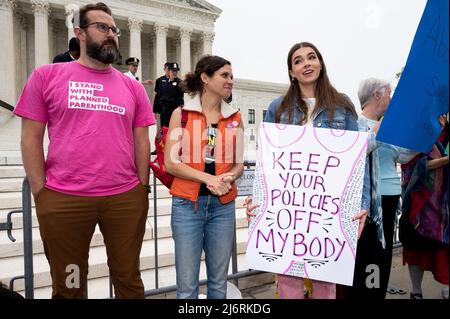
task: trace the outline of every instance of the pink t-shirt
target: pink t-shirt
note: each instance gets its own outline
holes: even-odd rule
[[[155,125],[155,120],[147,94],[142,84],[126,76],[112,67],[105,70],[92,69],[75,62],[61,63],[45,65],[34,70],[26,84],[13,114],[32,120],[48,124],[49,146],[45,167],[47,180],[46,187],[62,193],[84,196],[102,196],[118,194],[128,191],[139,183],[135,163],[133,128]]]

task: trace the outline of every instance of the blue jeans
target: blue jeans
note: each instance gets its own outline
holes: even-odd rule
[[[197,299],[199,290],[199,277],[202,249],[205,253],[205,259],[207,274],[207,299],[226,299],[228,269],[233,245],[233,239],[235,227],[235,200],[225,205],[221,204],[218,197],[210,196],[199,196],[196,208],[194,202],[174,196],[172,202],[171,226],[175,245],[175,255],[177,290],[177,299]]]

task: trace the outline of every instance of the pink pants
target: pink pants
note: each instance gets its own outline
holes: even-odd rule
[[[280,299],[304,299],[304,283],[303,278],[284,275],[278,274],[278,291]],[[315,280],[312,280],[313,295],[312,296],[313,299],[336,299],[336,285],[333,283],[324,282]]]

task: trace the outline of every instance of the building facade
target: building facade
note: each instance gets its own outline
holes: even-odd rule
[[[168,61],[178,62],[181,67],[181,74],[187,73],[203,54],[211,54],[214,37],[214,23],[221,13],[220,9],[202,0],[103,0],[111,9],[117,25],[123,33],[119,39],[122,64],[114,65],[119,69],[125,71],[126,67],[123,63],[128,56],[138,57],[141,61],[138,75],[140,79],[154,79],[163,74],[163,64]],[[74,36],[72,22],[73,12],[83,5],[96,1],[48,0],[0,0],[0,37],[3,48],[0,52],[0,72],[6,85],[0,86],[0,98],[14,106],[26,80],[35,67],[51,62],[54,56],[68,50],[68,40]],[[152,88],[148,88],[150,94]]]
[[[179,62],[181,69],[181,75],[191,71],[201,56],[205,54],[211,54],[214,37],[214,25],[221,13],[220,9],[203,0],[101,0],[111,8],[115,21],[121,32],[119,43],[122,61],[113,65],[118,69],[125,72],[127,67],[123,62],[130,56],[138,57],[141,61],[137,76],[141,79],[155,79],[163,74],[163,66],[166,61]],[[74,36],[72,21],[74,11],[86,4],[98,2],[86,0],[0,0],[0,42],[3,48],[0,52],[0,71],[3,85],[0,85],[0,100],[14,106],[29,76],[35,67],[51,62],[56,55],[68,50],[68,40]],[[249,160],[253,158],[257,143],[257,129],[264,116],[264,112],[271,100],[287,91],[287,86],[274,83],[235,79],[232,105],[242,112],[246,129],[246,142]],[[20,134],[17,123],[13,123],[12,113],[0,107],[0,133],[9,136],[0,147],[0,152],[6,150],[18,151]],[[150,99],[153,92],[153,86],[145,86]],[[153,126],[149,131],[152,139],[156,130]]]

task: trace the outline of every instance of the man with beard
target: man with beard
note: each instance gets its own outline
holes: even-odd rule
[[[45,65],[34,70],[22,93],[14,113],[22,118],[22,157],[36,205],[36,211],[45,252],[50,265],[53,293],[52,298],[86,298],[89,246],[97,223],[103,236],[116,297],[121,298],[144,298],[144,290],[139,268],[139,257],[143,239],[148,208],[149,172],[148,164],[150,153],[148,126],[155,124],[152,108],[142,84],[126,76],[111,66],[118,56],[118,38],[121,32],[116,26],[110,10],[104,3],[84,5],[75,15],[74,31],[80,42],[80,60],[62,64]],[[43,139],[46,126],[48,126],[49,145],[47,159],[44,159]]]

